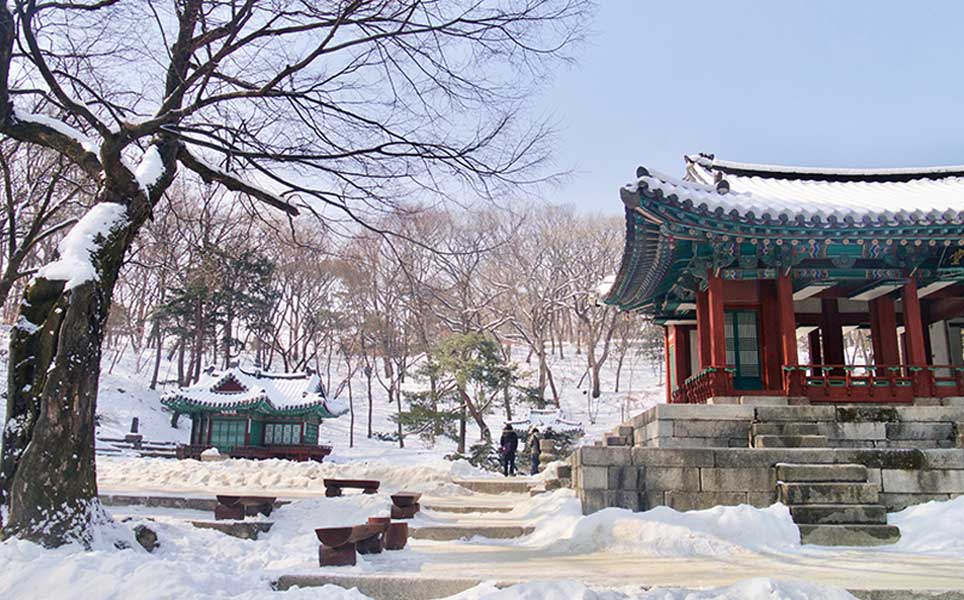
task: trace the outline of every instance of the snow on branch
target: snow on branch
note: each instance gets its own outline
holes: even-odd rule
[[[144,153],[141,160],[134,171],[134,175],[145,194],[149,196],[150,190],[161,178],[165,172],[165,167],[161,156],[156,145],[151,144]]]
[[[65,291],[74,288],[88,281],[97,280],[98,276],[91,257],[100,245],[114,230],[126,224],[127,220],[126,208],[120,204],[104,202],[94,206],[79,220],[58,245],[59,258],[39,269],[36,276],[51,280],[62,280],[66,282]]]
[[[215,182],[220,183],[230,190],[246,194],[273,207],[283,211],[292,216],[297,216],[300,212],[284,198],[257,185],[243,180],[233,174],[228,173],[216,166],[210,164],[201,157],[192,153],[182,146],[178,155],[178,159],[185,167],[199,175],[206,183]]]
[[[101,170],[97,143],[78,130],[61,120],[49,116],[22,111],[14,110],[11,123],[4,127],[4,132],[16,139],[46,146],[64,154],[91,175],[96,176]]]

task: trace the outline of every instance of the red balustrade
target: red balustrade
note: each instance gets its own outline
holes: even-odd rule
[[[728,368],[709,367],[690,377],[672,393],[672,403],[693,404],[705,404],[709,398],[719,396],[727,396],[732,395],[732,372]]]

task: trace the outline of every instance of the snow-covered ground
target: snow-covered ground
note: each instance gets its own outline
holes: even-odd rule
[[[639,514],[612,508],[584,518],[571,491],[563,490],[518,501],[512,512],[498,517],[532,525],[536,532],[520,540],[413,541],[406,551],[359,557],[358,566],[324,571],[348,575],[370,575],[381,572],[437,575],[430,562],[442,555],[468,577],[486,570],[483,561],[460,565],[457,557],[489,553],[491,576],[512,579],[528,571],[531,581],[502,591],[487,583],[454,598],[462,600],[500,599],[699,600],[847,599],[854,597],[836,586],[770,578],[740,579],[739,572],[759,573],[759,564],[782,564],[784,572],[799,569],[803,578],[822,571],[849,573],[850,565],[893,578],[908,570],[937,587],[964,580],[959,568],[964,556],[964,535],[958,525],[964,518],[964,498],[912,508],[891,517],[905,531],[901,543],[889,547],[859,550],[800,546],[787,508],[720,507],[681,514],[665,507]],[[391,504],[386,492],[374,496],[352,495],[339,498],[305,498],[276,510],[271,516],[275,528],[256,541],[241,540],[213,531],[193,528],[187,520],[198,517],[191,511],[121,507],[111,509],[119,525],[102,527],[92,553],[75,546],[48,551],[28,542],[9,540],[0,545],[0,597],[23,599],[70,598],[135,598],[147,600],[175,598],[365,598],[357,592],[332,587],[273,592],[269,583],[282,574],[319,574],[314,528],[363,522],[370,516],[385,514]],[[676,569],[712,565],[701,578],[727,582],[699,590],[645,586]],[[157,530],[161,546],[151,555],[133,542],[129,528],[141,522]],[[631,571],[612,578],[617,583],[577,582],[588,568],[598,580],[614,574],[633,559],[648,560],[650,571]],[[419,488],[434,481],[424,472],[417,472],[405,485]],[[518,557],[540,558],[531,568],[517,563],[513,572],[501,571],[500,565],[514,565]],[[432,524],[441,514],[417,516],[414,526]],[[875,587],[876,581],[860,580],[850,584],[855,588]],[[741,566],[737,571],[719,567],[726,564]],[[128,549],[115,548],[116,541],[124,541]],[[493,550],[503,555],[494,562]]]
[[[612,508],[584,517],[571,490],[560,491],[512,501],[513,510],[497,518],[534,527],[534,533],[518,540],[473,540],[458,542],[414,541],[406,551],[359,557],[358,566],[334,571],[342,574],[419,573],[429,576],[464,576],[528,581],[501,591],[489,582],[452,598],[460,600],[738,600],[852,599],[840,586],[869,587],[853,580],[852,573],[880,573],[889,581],[934,581],[933,587],[964,587],[964,532],[964,499],[918,506],[889,516],[904,534],[895,546],[862,550],[803,547],[786,507],[725,507],[682,513],[663,507],[639,514]],[[346,416],[324,422],[321,439],[335,448],[325,464],[237,460],[205,462],[117,457],[98,458],[98,475],[101,491],[210,496],[221,491],[267,492],[296,501],[273,512],[274,529],[253,542],[190,526],[189,519],[210,518],[198,511],[128,507],[111,508],[116,525],[101,527],[92,552],[75,546],[49,550],[16,539],[0,543],[0,598],[145,598],[313,598],[365,600],[358,591],[331,587],[274,592],[269,584],[283,574],[318,574],[315,528],[361,522],[389,511],[389,492],[411,488],[436,498],[454,499],[466,493],[453,479],[492,476],[463,462],[443,459],[455,446],[449,440],[433,446],[410,436],[405,447],[365,437],[367,401],[356,395],[356,447],[348,448],[349,420]],[[662,387],[642,358],[624,366],[623,393],[612,393],[613,368],[605,370],[604,396],[591,407],[578,383],[584,372],[581,357],[568,350],[566,361],[557,360],[554,372],[566,418],[584,423],[589,441],[662,399]],[[148,390],[149,360],[138,373],[132,357],[121,358],[109,373],[107,352],[101,383],[98,432],[102,438],[123,435],[136,415],[147,439],[185,441],[187,428],[174,429],[158,401],[161,391]],[[380,494],[323,498],[323,478],[334,476],[382,480]],[[394,408],[377,386],[372,418],[375,431],[392,432]],[[138,547],[130,529],[140,522],[157,530],[161,545],[152,555]],[[413,525],[436,524],[442,513],[421,513]],[[506,416],[497,412],[487,415],[488,425],[496,432]],[[691,589],[657,585],[687,583]],[[352,388],[365,390],[360,378]]]

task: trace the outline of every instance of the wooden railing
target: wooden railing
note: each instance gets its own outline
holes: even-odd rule
[[[688,378],[672,393],[672,403],[691,404],[705,404],[709,398],[716,396],[727,396],[732,395],[732,369],[721,367],[708,367]]]
[[[804,396],[813,401],[842,402],[911,402],[918,397],[944,397],[964,395],[964,367],[945,365],[921,367],[909,365],[865,365],[815,364],[815,365],[784,366],[784,388],[788,394]]]
[[[930,374],[929,381],[931,388],[929,396],[938,397],[964,396],[964,366],[936,365],[929,365],[925,368]]]
[[[964,366],[942,365],[929,365],[925,367],[906,365],[868,365],[808,364],[783,366],[783,393],[789,396],[803,396],[814,402],[913,402],[914,398],[933,397],[964,397]],[[675,404],[705,404],[710,397],[732,396],[738,393],[753,394],[753,391],[735,392],[733,385],[733,368],[709,367],[686,379],[672,394],[671,402]]]

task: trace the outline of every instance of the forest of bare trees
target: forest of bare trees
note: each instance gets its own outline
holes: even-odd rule
[[[128,352],[147,357],[153,383],[172,377],[157,366],[172,359],[177,383],[191,383],[207,364],[228,365],[242,351],[266,368],[316,368],[328,375],[337,358],[364,372],[369,387],[381,386],[401,410],[402,385],[413,362],[440,331],[483,331],[504,345],[524,345],[537,365],[539,395],[553,401],[558,395],[546,353],[563,352],[563,340],[574,341],[596,364],[611,351],[618,318],[586,313],[586,289],[612,269],[611,263],[591,273],[571,259],[589,242],[611,238],[620,228],[611,223],[564,241],[558,230],[575,222],[564,210],[526,209],[508,217],[494,209],[558,178],[550,168],[552,127],[527,112],[529,101],[583,37],[593,5],[585,0],[349,0],[342,2],[277,2],[273,0],[171,0],[163,2],[42,2],[19,0],[0,6],[0,132],[3,136],[4,227],[0,295],[11,328],[7,396],[0,479],[3,532],[50,545],[89,540],[90,523],[106,517],[98,506],[93,434],[100,372]],[[618,241],[602,252],[616,256]]]

